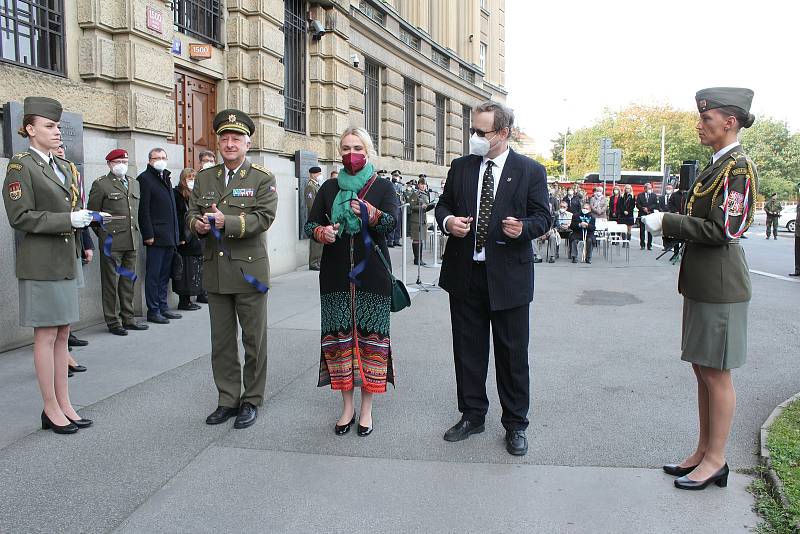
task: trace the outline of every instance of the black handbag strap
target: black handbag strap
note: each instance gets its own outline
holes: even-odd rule
[[[375,245],[374,248],[375,251],[378,255],[380,259],[390,276],[393,282],[396,280],[388,263],[378,245]]]

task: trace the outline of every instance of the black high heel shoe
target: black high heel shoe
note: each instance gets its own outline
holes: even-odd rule
[[[369,427],[365,427],[359,424],[357,430],[357,435],[363,437],[367,436],[371,434],[373,430],[373,426],[371,423]]]
[[[683,476],[675,480],[674,483],[675,487],[679,489],[690,490],[702,490],[712,483],[713,483],[722,488],[726,487],[729,473],[729,468],[727,462],[722,468],[708,478],[701,481],[695,481]]]
[[[67,416],[67,419],[79,429],[81,429],[89,427],[93,424],[93,421],[89,419],[82,418],[77,420],[73,420]]]
[[[678,477],[687,475],[695,469],[698,466],[696,465],[686,467],[682,467],[678,464],[667,464],[662,467],[663,471],[669,475]]]
[[[71,422],[68,425],[62,426],[55,425],[47,416],[43,410],[41,416],[42,429],[47,430],[49,429],[58,434],[75,434],[78,430],[78,426]]]
[[[335,427],[335,435],[344,435],[348,433],[351,427],[355,422],[355,412],[350,422],[344,425],[340,425],[336,424]]]

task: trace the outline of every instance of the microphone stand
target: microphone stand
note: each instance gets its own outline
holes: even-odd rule
[[[424,240],[420,239],[419,255],[417,265],[417,279],[414,286],[420,290],[425,292],[429,292],[432,290],[437,290],[441,289],[434,283],[423,283],[421,280],[421,270],[423,255],[423,251],[422,247]],[[419,235],[421,239],[424,231],[424,236],[427,237],[427,218],[426,216],[427,210],[423,209],[423,205],[421,203],[418,208],[419,212]]]

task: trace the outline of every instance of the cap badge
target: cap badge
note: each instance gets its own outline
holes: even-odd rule
[[[237,122],[237,118],[235,114],[230,114],[228,117],[228,121],[231,123],[233,123]]]

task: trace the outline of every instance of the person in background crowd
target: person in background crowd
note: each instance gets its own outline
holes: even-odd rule
[[[403,198],[403,185],[401,179],[402,177],[400,171],[396,169],[391,172],[391,178],[393,187],[398,200],[397,212],[394,215],[396,223],[390,236],[388,236],[387,246],[391,248],[392,247],[400,246],[402,237],[402,226],[401,222]]]
[[[608,211],[608,219],[619,224],[622,217],[622,198],[619,186],[613,186],[612,195],[609,200]]]
[[[60,122],[62,107],[58,101],[44,97],[25,97],[22,126],[17,133],[31,143],[29,149],[12,157],[8,163],[2,191],[5,208],[10,226],[20,234],[16,246],[15,274],[18,279],[20,326],[33,327],[33,359],[43,403],[41,427],[60,434],[72,434],[92,424],[90,420],[81,418],[72,405],[69,394],[68,375],[68,349],[69,325],[79,320],[78,289],[84,284],[79,256],[83,248],[78,241],[80,230],[92,222],[92,212],[81,208],[77,173],[72,170],[69,161],[53,155],[61,141]]]
[[[658,207],[658,200],[652,189],[652,184],[649,183],[645,185],[645,191],[638,195],[636,201],[636,206],[639,219],[640,241],[640,246],[641,250],[645,250],[645,233],[646,235],[646,244],[647,250],[652,250],[652,240],[653,236],[644,227],[641,222],[641,217],[653,213]]]
[[[554,225],[546,233],[533,241],[534,263],[541,263],[544,261],[541,256],[541,252],[544,248],[548,263],[555,263],[555,256],[557,252],[558,244],[558,232],[555,228],[555,224],[556,218],[553,219]]]
[[[172,289],[179,297],[178,309],[189,311],[201,309],[199,305],[191,301],[192,296],[199,297],[203,292],[202,280],[203,266],[203,248],[199,239],[190,230],[186,221],[186,215],[188,211],[188,204],[196,179],[196,170],[189,168],[184,168],[181,172],[178,185],[174,188],[179,234],[179,244],[177,251],[182,260],[182,275],[180,280],[172,280]]]
[[[331,170],[329,175],[329,179],[334,180],[338,179],[339,172],[337,171],[339,170]]]
[[[551,213],[554,214],[558,212],[560,202],[560,198],[558,195],[557,187],[551,185],[548,189],[548,193],[549,201],[551,209]]]
[[[414,258],[413,265],[426,265],[422,257],[422,244],[427,236],[427,212],[436,205],[430,202],[430,198],[426,183],[425,176],[421,175],[417,182],[417,189],[409,196],[408,221],[408,235],[412,241],[412,249]]]
[[[592,215],[595,219],[607,219],[608,200],[603,193],[603,188],[599,186],[594,188],[592,196],[589,201]]]
[[[800,224],[797,223],[800,221],[800,202],[798,202],[796,210],[795,227],[795,240],[794,238],[795,245],[794,249],[795,255],[795,267],[794,272],[789,274],[789,276],[796,277],[800,276]]]
[[[216,165],[216,155],[211,151],[207,150],[203,150],[198,154],[198,158],[200,163],[200,170],[206,169],[212,167]]]
[[[319,179],[322,173],[321,167],[316,166],[309,168],[309,179],[305,187],[304,191],[306,211],[306,218],[310,215],[312,206],[320,188]],[[308,268],[312,271],[319,271],[323,248],[322,244],[312,239],[309,239],[309,253]]]
[[[148,166],[137,178],[141,192],[138,217],[143,243],[147,246],[146,261],[145,290],[147,313],[147,321],[159,324],[167,324],[172,319],[180,319],[181,315],[169,311],[167,299],[168,288],[174,255],[179,241],[178,221],[174,195],[170,180],[170,173],[167,169],[167,154],[163,148],[152,148],[148,155]]]
[[[569,210],[572,203],[572,199],[576,196],[575,188],[574,184],[573,186],[569,186],[566,191],[566,193],[562,200],[567,202],[567,209]]]
[[[627,240],[630,242],[632,231],[632,227],[634,223],[634,219],[635,199],[633,195],[633,190],[631,184],[626,184],[624,187],[624,193],[622,199],[622,214],[618,222],[627,226]],[[629,247],[629,242],[624,245]]]
[[[572,263],[578,263],[578,243],[583,241],[585,252],[585,263],[591,264],[592,251],[594,241],[595,219],[591,212],[590,202],[584,202],[579,213],[573,214],[570,229],[572,230],[570,246],[570,254],[572,259]]]
[[[140,244],[141,236],[139,230],[138,212],[140,199],[140,184],[128,175],[128,153],[122,149],[116,149],[109,152],[106,157],[108,172],[94,181],[89,194],[88,209],[95,211],[104,211],[116,218],[106,225],[106,231],[98,227],[93,228],[102,247],[110,232],[112,239],[110,258],[101,253],[100,262],[102,304],[105,323],[110,333],[120,336],[128,335],[128,330],[147,330],[149,326],[135,321],[134,306],[134,281],[117,273],[115,266],[119,266],[130,272],[135,272],[137,264],[137,254]]]
[[[570,238],[572,231],[570,227],[572,220],[572,214],[568,209],[569,202],[565,199],[560,202],[558,211],[555,215],[555,219],[554,228],[561,238],[561,242],[567,244],[568,255],[571,260],[570,242]],[[558,250],[556,250],[556,258],[559,258]]]
[[[777,193],[773,193],[770,198],[770,200],[766,202],[764,209],[766,213],[766,239],[769,239],[771,230],[774,238],[776,241],[778,239],[777,235],[780,215],[783,208],[777,197]]]

